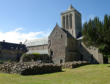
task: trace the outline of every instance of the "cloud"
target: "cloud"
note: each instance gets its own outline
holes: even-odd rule
[[[25,33],[20,31],[23,31],[23,28],[16,28],[16,29],[11,31],[5,32],[0,32],[0,41],[6,40],[5,41],[7,42],[11,42],[15,43],[24,42],[26,40],[30,40],[40,38],[47,36],[47,33],[41,32],[31,32]]]

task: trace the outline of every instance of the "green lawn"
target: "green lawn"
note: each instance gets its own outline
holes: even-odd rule
[[[99,65],[91,65],[83,66],[78,68],[72,69],[66,69],[62,70],[65,72],[52,73],[50,74],[39,75],[27,76],[23,76],[14,74],[10,74],[0,73],[0,84],[110,84],[110,64],[101,64]]]

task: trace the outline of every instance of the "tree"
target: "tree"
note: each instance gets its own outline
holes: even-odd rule
[[[83,26],[83,30],[82,33],[84,37],[83,42],[86,44],[84,45],[90,46],[94,46],[98,48],[99,48],[99,49],[102,54],[108,56],[106,55],[110,55],[110,16],[106,15],[105,14],[104,19],[103,21],[100,21],[98,17],[95,17],[92,21],[91,19],[87,22],[85,22]]]

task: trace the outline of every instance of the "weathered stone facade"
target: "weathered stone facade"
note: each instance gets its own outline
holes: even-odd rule
[[[52,60],[54,63],[58,63],[65,62],[66,50],[66,48],[65,48],[67,45],[67,36],[65,32],[64,34],[64,31],[56,25],[56,26],[49,37],[49,41],[48,45],[49,51],[49,55],[51,56]]]

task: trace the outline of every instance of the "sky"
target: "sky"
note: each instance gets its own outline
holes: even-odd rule
[[[43,38],[47,37],[51,32],[57,23],[61,26],[61,19],[60,14],[68,9],[68,7],[72,4],[74,8],[76,8],[82,15],[82,23],[86,22],[87,21],[91,18],[92,19],[96,16],[98,16],[102,21],[105,14],[106,14],[110,15],[110,0],[0,0],[0,41],[6,40],[4,41],[9,42],[17,43],[22,42],[23,42],[26,40],[36,39]]]

